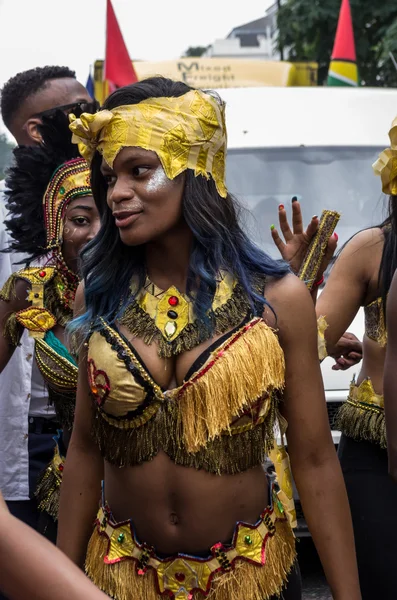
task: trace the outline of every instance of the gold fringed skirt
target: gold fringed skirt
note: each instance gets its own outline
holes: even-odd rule
[[[58,517],[60,493],[60,489],[65,458],[61,455],[58,443],[59,441],[59,435],[57,435],[53,458],[45,470],[40,477],[37,485],[35,493],[38,503],[39,510],[48,513],[57,522]]]
[[[334,427],[339,430],[347,436],[357,441],[366,441],[378,444],[381,448],[386,449],[387,446],[383,396],[375,393],[371,380],[368,377],[357,386],[354,380],[351,384],[348,397],[340,409],[335,420]]]
[[[179,553],[170,558],[159,558],[152,547],[138,542],[130,521],[115,523],[107,506],[100,509],[88,548],[85,567],[87,575],[97,587],[116,600],[203,600],[267,600],[273,596],[281,594],[296,559],[294,535],[283,510],[274,502],[274,507],[265,509],[254,526],[243,522],[237,523],[231,544],[216,543],[209,551],[207,559]]]

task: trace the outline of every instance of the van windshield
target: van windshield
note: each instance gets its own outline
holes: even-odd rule
[[[230,191],[248,211],[242,215],[244,227],[260,247],[273,256],[279,257],[270,236],[270,226],[273,222],[278,227],[277,213],[279,203],[289,207],[293,196],[297,196],[301,203],[305,225],[314,214],[320,216],[323,209],[333,209],[341,213],[341,219],[337,227],[339,248],[355,233],[361,229],[381,223],[385,217],[388,199],[381,193],[381,179],[373,174],[372,165],[383,148],[373,147],[300,147],[298,148],[232,149],[228,151],[227,168],[227,184]]]

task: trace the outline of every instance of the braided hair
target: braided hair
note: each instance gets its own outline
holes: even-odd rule
[[[12,241],[5,252],[16,252],[26,254],[26,259],[22,262],[29,264],[34,260],[48,253],[47,246],[43,204],[43,198],[54,171],[64,163],[80,156],[77,145],[72,143],[68,117],[61,111],[56,111],[53,116],[48,118],[44,117],[40,130],[43,141],[41,145],[33,147],[21,146],[15,148],[13,152],[14,159],[6,177],[6,205],[9,214],[5,224]]]

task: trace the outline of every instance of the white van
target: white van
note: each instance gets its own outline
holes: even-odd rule
[[[270,235],[270,224],[278,224],[278,204],[285,204],[288,213],[292,197],[297,196],[301,203],[305,224],[314,215],[320,216],[324,208],[337,210],[342,215],[336,230],[339,237],[339,249],[357,231],[382,222],[386,213],[387,199],[381,192],[381,180],[373,174],[372,165],[381,150],[389,145],[388,133],[392,121],[397,114],[397,89],[345,88],[314,87],[310,88],[267,88],[218,89],[220,95],[226,102],[226,116],[228,132],[227,182],[229,189],[250,211],[245,220],[249,232],[256,242],[272,256],[279,257]],[[344,371],[332,371],[333,359],[327,359],[321,363],[331,430],[336,411],[347,396],[350,382],[354,373],[358,373],[360,366]],[[348,330],[362,340],[364,330],[363,313],[361,310]],[[338,444],[340,433],[332,430],[334,444]]]

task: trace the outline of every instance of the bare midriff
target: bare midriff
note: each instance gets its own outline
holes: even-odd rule
[[[268,492],[266,476],[263,467],[259,466],[237,475],[216,475],[203,471],[176,465],[161,451],[153,460],[135,467],[119,468],[105,462],[105,498],[111,509],[114,519],[118,522],[131,519],[139,541],[149,543],[160,553],[167,555],[178,553],[203,554],[217,542],[230,542],[237,522],[242,521],[254,524],[262,511],[268,505]]]
[[[363,358],[360,372],[357,381],[358,386],[365,378],[370,378],[375,392],[381,395],[383,394],[383,374],[386,348],[381,346],[375,341],[369,338],[365,335],[363,339]]]

